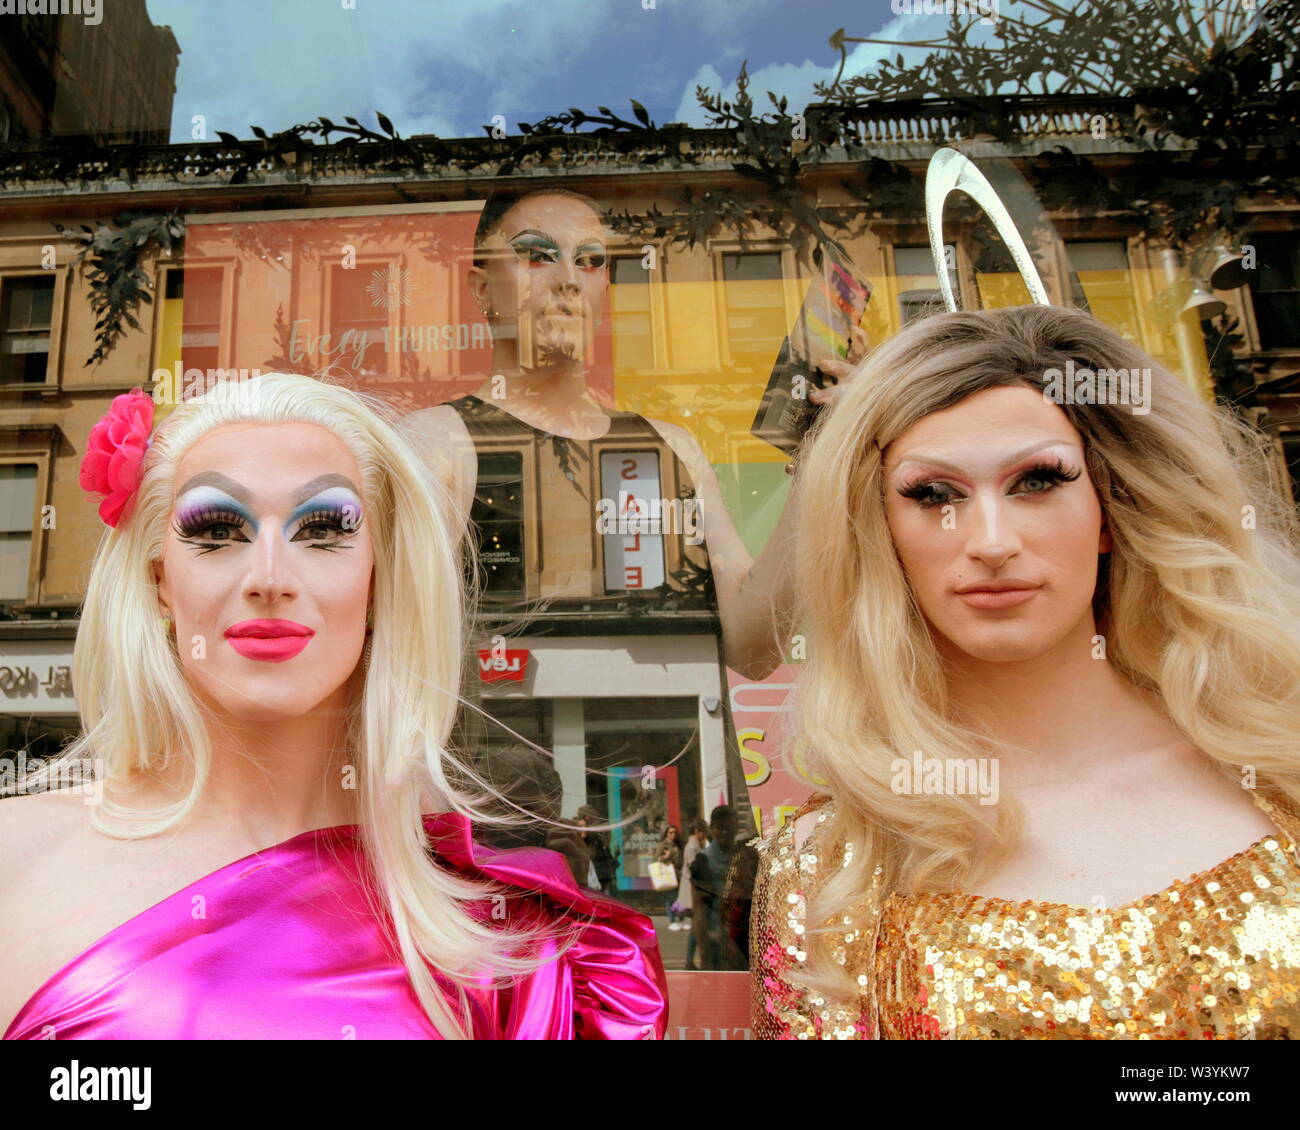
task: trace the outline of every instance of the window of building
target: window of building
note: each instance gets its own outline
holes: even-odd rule
[[[1300,240],[1293,234],[1257,235],[1254,240],[1257,258],[1257,267],[1251,274],[1250,285],[1261,347],[1265,349],[1283,349],[1300,347]]]
[[[1282,434],[1281,438],[1284,459],[1290,475],[1291,485],[1293,496],[1298,507],[1300,507],[1300,432],[1288,432]]]
[[[1076,273],[1092,314],[1109,327],[1127,337],[1135,339],[1139,336],[1137,310],[1126,245],[1122,240],[1108,241],[1066,241],[1065,246],[1071,268]]]
[[[666,580],[664,531],[680,532],[684,528],[679,500],[668,500],[663,497],[659,455],[656,451],[603,451],[600,458],[601,503],[607,508],[606,519],[612,528],[604,531],[605,591],[609,593],[659,588]],[[675,514],[670,508],[674,501],[678,505]]]
[[[182,299],[181,356],[184,369],[199,369],[208,374],[219,368],[222,304],[223,273],[221,268],[187,268],[167,272],[165,299]]]
[[[614,363],[616,371],[646,372],[655,369],[655,356],[651,310],[650,273],[643,267],[640,256],[626,256],[613,259],[611,273],[611,307]]]
[[[28,579],[33,538],[38,466],[34,463],[0,464],[0,601],[26,601],[28,594]]]
[[[733,362],[738,366],[762,368],[770,367],[790,330],[790,318],[787,310],[781,252],[777,251],[755,251],[751,252],[727,252],[720,255],[724,294],[726,333]]]
[[[396,292],[390,296],[390,286],[400,285],[401,272],[395,267],[388,269],[359,265],[351,269],[335,266],[332,271],[330,303],[330,349],[336,352],[324,360],[358,375],[380,375],[384,373],[387,353],[385,336],[390,326],[389,301],[401,301]]]
[[[524,503],[523,458],[519,452],[495,452],[478,454],[478,481],[471,512],[471,527],[477,531],[480,581],[484,593],[500,596],[522,597],[524,593]]]
[[[931,313],[942,312],[945,308],[930,245],[918,246],[895,246],[894,251],[895,270],[899,289],[899,311],[903,325]],[[945,252],[949,268],[949,278],[955,294],[960,292],[956,267],[956,253],[954,245],[945,245]]]
[[[0,280],[0,383],[46,383],[49,357],[55,281],[53,275],[12,277]]]

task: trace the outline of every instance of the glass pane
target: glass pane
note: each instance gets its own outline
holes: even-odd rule
[[[20,533],[0,533],[0,600],[11,601],[25,601],[28,593],[28,576],[31,551],[32,535],[29,531]]]
[[[1140,333],[1132,274],[1129,267],[1126,245],[1121,241],[1070,241],[1065,244],[1072,268],[1076,273],[1091,312],[1099,319],[1122,334],[1136,340]]]
[[[1289,293],[1256,293],[1254,297],[1254,309],[1262,347],[1266,349],[1292,348],[1300,345],[1300,291]]]
[[[1300,506],[1300,434],[1289,433],[1283,436],[1283,451],[1290,477],[1292,492],[1298,506]]]
[[[0,383],[45,383],[47,379],[49,343],[49,333],[15,333],[0,336]]]
[[[923,246],[895,246],[893,250],[897,284],[899,288],[899,310],[902,323],[906,324],[921,317],[946,309],[935,270],[932,248],[928,244]],[[954,245],[945,245],[945,253],[950,263],[955,264],[956,252]],[[955,268],[950,271],[950,281],[955,293],[959,293],[957,274]]]
[[[1066,246],[1072,267],[1076,272],[1095,271],[1122,271],[1128,268],[1128,259],[1125,244],[1121,241],[1067,241]]]
[[[790,735],[792,694],[808,670],[809,638],[784,639],[771,668],[749,662],[771,612],[739,578],[782,575],[796,550],[782,520],[794,481],[785,469],[817,414],[806,395],[812,368],[864,346],[880,351],[903,326],[943,310],[941,279],[972,309],[1026,303],[1026,285],[974,195],[953,193],[940,237],[947,259],[932,261],[923,206],[926,159],[943,145],[971,154],[1024,237],[1053,301],[1087,306],[1209,401],[1215,375],[1242,391],[1242,416],[1272,430],[1300,428],[1300,215],[1265,143],[1234,163],[1211,137],[1172,147],[1133,146],[1125,117],[1154,88],[1159,106],[1196,109],[1141,66],[1099,82],[1093,43],[1075,42],[1078,68],[1012,67],[993,21],[962,19],[974,53],[937,46],[949,20],[918,2],[900,20],[843,0],[822,3],[578,4],[261,3],[252,21],[191,0],[104,2],[102,27],[75,14],[0,21],[0,160],[13,201],[0,280],[0,422],[18,459],[49,437],[49,493],[62,511],[34,557],[35,467],[0,475],[2,599],[25,599],[29,563],[42,569],[39,603],[1,626],[17,657],[30,642],[72,653],[74,616],[103,530],[78,481],[88,431],[117,395],[148,380],[151,369],[291,371],[325,377],[374,397],[398,418],[425,411],[465,428],[468,520],[483,599],[468,616],[462,694],[490,717],[463,710],[457,740],[505,794],[588,830],[479,828],[481,840],[560,851],[578,883],[606,890],[652,916],[677,996],[671,1031],[733,1039],[749,1025],[749,985],[705,972],[743,966],[751,830],[772,833],[821,785]],[[1264,349],[1226,340],[1212,362],[1195,319],[1172,310],[1201,236],[1256,248],[1251,300]],[[112,343],[57,222],[108,249],[132,224],[140,277],[158,286]],[[1226,48],[1173,52],[1208,69],[1207,91],[1266,87],[1271,31],[1252,3],[1215,6]],[[601,507],[633,485],[682,516],[674,533],[609,531]],[[1168,234],[1189,236],[1174,287],[1160,252]],[[159,224],[171,211],[185,219],[185,243],[164,251]],[[1231,121],[1243,127],[1288,101],[1258,97]],[[56,272],[44,268],[47,240],[68,286],[53,320]],[[694,853],[664,846],[670,824],[684,839],[699,821]],[[232,474],[244,483],[264,465],[232,452]],[[1300,477],[1300,438],[1280,440],[1293,478]],[[105,256],[122,295],[131,256]],[[1038,4],[1025,19],[1035,25],[1072,5]],[[575,252],[597,241],[612,253],[598,264]],[[349,556],[310,553],[322,573]],[[1223,115],[1187,114],[1182,123],[1222,125]],[[0,733],[19,734],[13,697]],[[1253,38],[1231,43],[1224,19]],[[1146,8],[1126,28],[1149,31]],[[200,561],[218,572],[226,548]]]
[[[51,324],[54,277],[18,277],[3,280],[3,309],[0,313],[0,325],[6,333],[48,330]]]
[[[782,279],[781,258],[780,253],[770,252],[740,252],[722,254],[724,278],[729,282],[743,282],[761,280]]]
[[[1300,242],[1292,235],[1261,235],[1254,239],[1257,256],[1257,273],[1252,284],[1260,291],[1295,290],[1300,289]]]
[[[653,718],[647,718],[644,702],[638,699],[588,698],[584,702],[588,806],[615,827],[605,835],[611,858],[604,859],[604,846],[596,842],[601,833],[588,834],[603,888],[654,917],[667,968],[685,968],[688,949],[695,967],[704,955],[698,944],[691,946],[691,931],[668,929],[672,924],[687,925],[689,874],[683,871],[684,842],[692,827],[707,817],[707,800],[702,794],[697,700],[688,698],[657,699]],[[656,890],[671,875],[676,884]]]
[[[30,532],[34,518],[38,468],[38,464],[18,463],[0,464],[0,531],[8,532],[23,531]]]
[[[726,325],[731,353],[737,364],[744,366],[769,367],[789,330],[780,254],[766,252],[725,253],[721,257],[725,287]]]
[[[1300,241],[1289,235],[1261,235],[1254,240],[1257,257],[1257,268],[1251,275],[1250,283],[1253,293],[1254,309],[1262,347],[1266,349],[1284,349],[1300,346]]]
[[[611,279],[611,309],[613,320],[613,333],[614,365],[617,370],[629,370],[635,373],[651,371],[655,368],[655,355],[651,319],[650,276],[639,257],[621,257],[613,260]]]
[[[34,464],[0,464],[0,600],[26,600],[28,592],[28,577],[35,511],[38,466]]]
[[[185,300],[184,312],[186,329],[210,326],[218,324],[221,317],[222,287],[222,271],[215,269],[186,268],[182,271],[171,271],[168,275],[168,297],[181,297]],[[175,280],[175,294],[172,293],[172,281]]]

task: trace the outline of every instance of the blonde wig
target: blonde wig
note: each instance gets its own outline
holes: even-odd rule
[[[1101,559],[1093,609],[1108,661],[1229,776],[1275,788],[1300,802],[1300,583],[1296,515],[1264,436],[1222,409],[1210,407],[1142,351],[1084,312],[1038,305],[931,316],[913,323],[871,353],[811,435],[798,473],[802,502],[795,554],[798,576],[816,579],[799,587],[810,656],[795,693],[794,744],[836,799],[826,838],[853,844],[852,859],[809,902],[809,923],[837,922],[870,891],[877,871],[880,891],[961,889],[1010,850],[1021,824],[1014,798],[986,808],[974,796],[894,794],[890,762],[920,749],[927,756],[960,758],[996,755],[986,739],[952,717],[937,651],[896,554],[885,516],[883,466],[888,446],[916,421],[989,387],[1024,385],[1042,392],[1048,369],[1150,369],[1150,413],[1138,415],[1126,404],[1061,404],[1082,443],[1114,548]],[[856,991],[833,956],[832,932],[810,938],[807,984],[843,999]]]
[[[208,393],[180,404],[155,428],[132,515],[103,535],[90,576],[74,651],[73,673],[84,731],[64,752],[64,758],[102,759],[105,782],[182,763],[193,777],[189,795],[173,809],[149,813],[106,803],[103,808],[131,827],[122,831],[95,815],[95,826],[109,835],[151,836],[181,822],[199,799],[211,766],[210,718],[200,712],[162,618],[151,563],[164,554],[177,463],[196,440],[223,424],[305,422],[327,428],[346,445],[361,467],[363,501],[374,550],[373,634],[363,687],[348,708],[346,752],[355,766],[359,834],[376,886],[391,919],[409,979],[431,1022],[445,1038],[468,1037],[467,985],[527,974],[538,962],[527,955],[542,928],[490,926],[470,916],[465,903],[492,896],[490,885],[466,880],[439,867],[430,855],[421,817],[427,811],[451,811],[498,823],[511,820],[478,810],[490,790],[472,767],[445,748],[458,707],[469,594],[447,488],[425,466],[386,405],[365,394],[309,376],[267,372],[247,381],[220,381]],[[457,1006],[452,1007],[430,973],[430,964],[454,986]]]

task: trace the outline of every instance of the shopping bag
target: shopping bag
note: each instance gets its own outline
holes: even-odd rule
[[[675,888],[678,882],[675,868],[672,863],[660,862],[651,862],[648,868],[654,891],[664,891]]]

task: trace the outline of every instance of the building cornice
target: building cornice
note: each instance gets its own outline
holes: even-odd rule
[[[538,179],[672,181],[731,179],[749,155],[735,130],[693,128],[671,124],[647,132],[644,145],[631,130],[602,134],[581,132],[529,137],[442,139],[426,135],[398,140],[401,158],[387,164],[376,160],[386,143],[348,141],[324,144],[307,137],[280,139],[276,146],[258,140],[98,147],[69,138],[0,153],[0,212],[35,199],[85,215],[86,209],[145,208],[179,200],[200,210],[246,207],[264,197],[302,207],[359,204],[417,203]],[[988,135],[968,134],[971,106],[959,100],[878,104],[845,108],[814,104],[806,109],[810,131],[817,115],[835,112],[846,145],[825,150],[807,172],[836,175],[870,157],[919,166],[929,159],[936,145],[960,140],[970,156],[1009,156],[1026,160],[1045,147],[1068,143],[1073,152],[1123,160],[1141,149],[1119,139],[1122,116],[1139,108],[1130,100],[1072,96],[1036,96],[1004,99],[1005,117],[1023,141],[1011,147]],[[1171,153],[1185,148],[1171,141]]]

